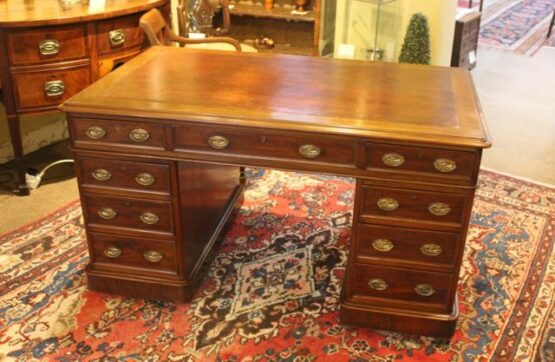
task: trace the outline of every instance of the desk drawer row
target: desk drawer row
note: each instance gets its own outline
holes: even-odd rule
[[[74,144],[76,148],[99,150],[107,148],[133,153],[172,151],[198,157],[211,157],[217,160],[242,160],[238,163],[248,164],[252,161],[254,166],[262,159],[284,163],[311,163],[317,172],[325,168],[342,169],[347,173],[352,170],[353,175],[374,174],[380,177],[391,177],[407,180],[416,178],[432,181],[438,180],[448,184],[473,184],[476,179],[480,155],[472,151],[444,149],[415,145],[391,144],[354,139],[346,136],[324,135],[317,137],[310,133],[270,130],[261,130],[243,127],[222,127],[179,124],[167,126],[154,122],[137,122],[79,118],[74,118],[71,123]]]

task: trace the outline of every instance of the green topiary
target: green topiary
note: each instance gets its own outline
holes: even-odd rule
[[[403,63],[426,64],[430,64],[430,39],[428,21],[426,16],[421,13],[416,13],[411,17],[404,40],[399,58],[399,62]]]

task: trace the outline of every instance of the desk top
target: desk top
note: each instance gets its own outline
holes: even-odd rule
[[[124,15],[145,10],[162,5],[169,0],[0,0],[0,27],[5,27],[38,26],[95,20]]]
[[[464,69],[348,60],[337,60],[300,56],[207,51],[167,47],[153,47],[64,103],[60,108],[67,112],[103,114],[203,122],[213,124],[235,125],[315,132],[417,142],[429,142],[456,146],[485,148],[491,145],[488,133],[469,72]]]

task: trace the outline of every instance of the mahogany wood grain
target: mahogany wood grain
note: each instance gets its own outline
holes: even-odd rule
[[[136,238],[128,236],[124,237],[97,233],[91,233],[87,236],[92,245],[94,252],[91,257],[95,270],[110,270],[125,274],[126,273],[133,275],[157,275],[171,278],[177,274],[176,246],[174,241],[158,240],[154,239]],[[154,262],[150,261],[145,258],[144,254],[153,251],[159,253],[162,257],[160,261]],[[114,257],[108,257],[105,252],[110,248],[116,248],[121,251],[121,255]]]
[[[147,239],[176,241],[177,280],[118,271],[117,267],[100,270],[89,264],[87,272],[90,288],[129,295],[181,301],[190,298],[229,215],[240,195],[241,166],[267,167],[356,177],[353,217],[353,235],[341,296],[341,320],[346,323],[419,334],[449,336],[454,332],[458,314],[456,290],[482,150],[491,144],[469,73],[459,69],[327,60],[287,56],[255,55],[153,47],[65,103],[74,154],[89,157],[93,168],[128,162],[170,164],[170,193],[165,201],[172,205],[175,234],[152,233]],[[101,198],[162,202],[161,195],[129,189],[111,190],[87,186],[83,175],[78,173],[88,231],[122,237],[146,236],[145,232],[132,227],[110,228],[90,221],[94,217],[88,201]],[[138,125],[157,133],[155,148],[146,144],[129,145],[125,134]],[[380,254],[370,244],[377,238],[390,238],[396,246],[388,253]],[[382,197],[395,198],[401,206],[393,211],[384,212],[375,204]],[[299,155],[299,147],[307,143],[320,147],[321,153],[310,160]],[[391,167],[382,163],[385,153],[402,153],[404,163]],[[427,207],[434,203],[447,203],[451,210],[444,216],[432,215]],[[96,124],[108,131],[102,139],[90,140],[85,131]],[[448,172],[437,171],[433,164],[438,157],[455,161],[456,168],[448,167]],[[434,243],[443,249],[436,257],[421,254],[422,243]],[[385,279],[389,286],[383,292],[369,287],[369,279]],[[429,297],[420,295],[414,290],[419,284],[428,284],[435,289]],[[223,142],[210,146],[208,140],[214,136],[225,137],[229,143]]]
[[[21,65],[38,64],[59,61],[64,61],[83,58],[89,54],[86,42],[86,28],[82,25],[68,25],[70,26],[53,27],[31,28],[23,30],[12,30],[7,32],[8,46],[8,52],[11,65]],[[48,40],[58,41],[59,47],[58,52],[50,55],[43,55],[39,50],[40,42]]]
[[[155,7],[160,7],[166,4],[168,0],[128,0],[106,1],[104,2],[96,0],[83,1],[75,5],[70,6],[64,5],[64,0],[28,0],[22,1],[0,0],[0,28],[31,26],[38,26],[73,23],[111,18],[124,15],[145,11]]]
[[[13,73],[13,83],[15,94],[17,109],[22,111],[29,110],[42,109],[55,106],[66,99],[74,95],[91,83],[91,74],[87,63],[86,65],[69,66],[63,69],[52,69],[33,72]],[[51,81],[62,81],[65,87],[63,94],[54,96],[49,96],[45,91],[45,84]]]
[[[168,164],[162,164],[139,162],[133,162],[113,159],[109,160],[104,159],[100,161],[96,158],[75,158],[76,168],[80,174],[81,187],[86,190],[93,190],[104,189],[104,192],[108,192],[113,193],[119,190],[133,191],[141,193],[145,192],[151,194],[170,195],[171,190],[170,185],[170,168]],[[100,170],[107,171],[110,176],[106,179],[95,177],[94,173]],[[153,179],[151,183],[147,182],[140,183],[141,179],[137,180],[142,174],[144,180],[145,174],[150,175]]]
[[[175,235],[173,219],[173,212],[171,203],[166,201],[159,201],[139,199],[123,198],[112,196],[87,194],[82,199],[83,205],[88,215],[87,222],[90,230],[98,230],[109,231],[113,233],[125,233],[139,235]],[[155,214],[160,220],[153,224],[147,224],[140,219],[141,215],[146,212]],[[113,218],[109,219],[102,218],[99,214],[102,210],[107,208],[112,209],[116,214]]]
[[[100,21],[97,24],[97,47],[99,56],[115,52],[120,52],[127,49],[137,47],[142,45],[144,41],[144,35],[142,30],[138,27],[139,19],[142,14],[134,14],[136,15],[122,17]],[[123,43],[120,45],[113,45],[110,40],[110,31],[122,30],[125,38]]]
[[[461,241],[459,233],[453,233],[405,228],[367,224],[359,224],[356,233],[356,260],[363,262],[380,262],[384,265],[411,267],[415,267],[419,269],[442,270],[452,271],[457,265]],[[427,244],[435,244],[441,248],[441,252],[437,255],[427,255],[422,252],[422,247]],[[380,239],[389,241],[392,245],[391,250],[382,250],[374,248],[373,243]]]

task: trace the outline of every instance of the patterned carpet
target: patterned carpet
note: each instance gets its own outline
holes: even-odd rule
[[[555,0],[503,0],[492,5],[485,8],[480,29],[480,45],[499,48],[507,50],[514,51],[518,53],[531,55],[535,53],[545,42],[547,32],[555,7]]]
[[[354,182],[349,179],[272,171],[262,172],[251,170],[243,206],[235,216],[217,256],[191,304],[177,304],[126,298],[88,291],[84,271],[87,258],[79,203],[75,202],[32,225],[0,237],[0,361],[34,361],[39,360],[62,361],[343,361],[555,361],[555,189],[486,171],[482,172],[473,212],[459,288],[461,315],[456,333],[451,341],[343,326],[337,324],[339,288],[344,272],[350,229]],[[263,282],[262,273],[273,276]]]

